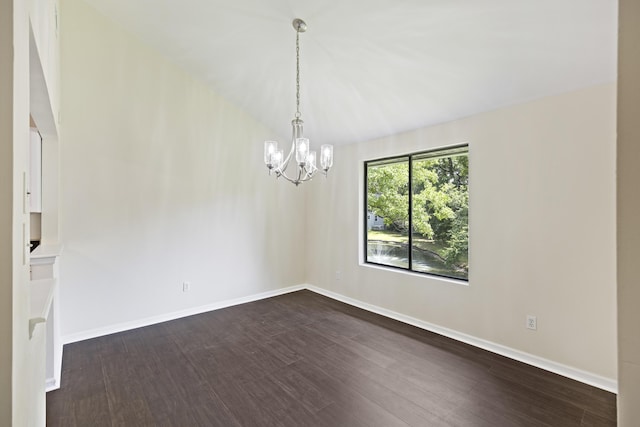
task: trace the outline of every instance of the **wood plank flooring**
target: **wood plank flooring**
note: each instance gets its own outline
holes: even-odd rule
[[[308,291],[301,291],[285,295],[65,346],[61,389],[47,394],[47,425],[70,427],[119,426],[451,426],[616,426],[616,395],[341,303]]]

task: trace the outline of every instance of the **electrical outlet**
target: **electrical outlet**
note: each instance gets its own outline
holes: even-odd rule
[[[527,315],[526,320],[526,328],[529,329],[533,330],[537,330],[537,320],[536,316],[531,315]]]
[[[190,282],[186,281],[184,283],[183,281],[182,288],[183,292],[188,292],[190,289]]]
[[[336,270],[335,275],[335,280],[337,281],[341,281],[342,278],[342,274],[340,270]]]

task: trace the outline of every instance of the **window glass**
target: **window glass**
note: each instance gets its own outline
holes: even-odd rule
[[[366,162],[366,262],[391,266],[418,272],[468,280],[468,178],[469,166],[467,145],[428,152],[417,153],[402,157]]]
[[[408,158],[400,158],[392,162],[372,163],[367,166],[367,215],[374,218],[367,221],[367,262],[405,268],[409,268],[409,189]]]

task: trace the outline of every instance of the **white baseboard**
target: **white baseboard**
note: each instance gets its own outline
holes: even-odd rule
[[[54,378],[47,378],[45,382],[45,392],[48,392],[56,390],[60,388],[60,385],[58,381]]]
[[[66,335],[62,337],[63,344],[67,344],[112,334],[155,324],[216,310],[236,305],[247,303],[280,295],[305,289],[306,285],[297,285],[289,287],[260,293],[238,298],[223,301],[169,313],[108,326]]]
[[[524,352],[440,326],[373,305],[330,291],[311,285],[305,285],[306,289],[350,305],[426,330],[439,334],[515,360],[540,368],[613,393],[617,393],[618,385],[617,381],[559,363]]]
[[[558,374],[593,386],[617,394],[618,385],[617,381],[565,365],[502,345],[430,323],[330,291],[308,284],[298,285],[201,306],[165,314],[67,335],[62,337],[62,342],[66,344],[125,331],[237,305],[306,289],[347,304],[426,330],[445,336],[524,363]],[[54,379],[47,379],[47,391],[59,388],[59,382]]]

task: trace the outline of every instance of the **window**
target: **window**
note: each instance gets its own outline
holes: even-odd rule
[[[468,281],[468,145],[437,150],[365,162],[365,232],[366,262],[410,270],[416,272],[460,279]],[[371,215],[375,215],[375,221],[371,221]]]

